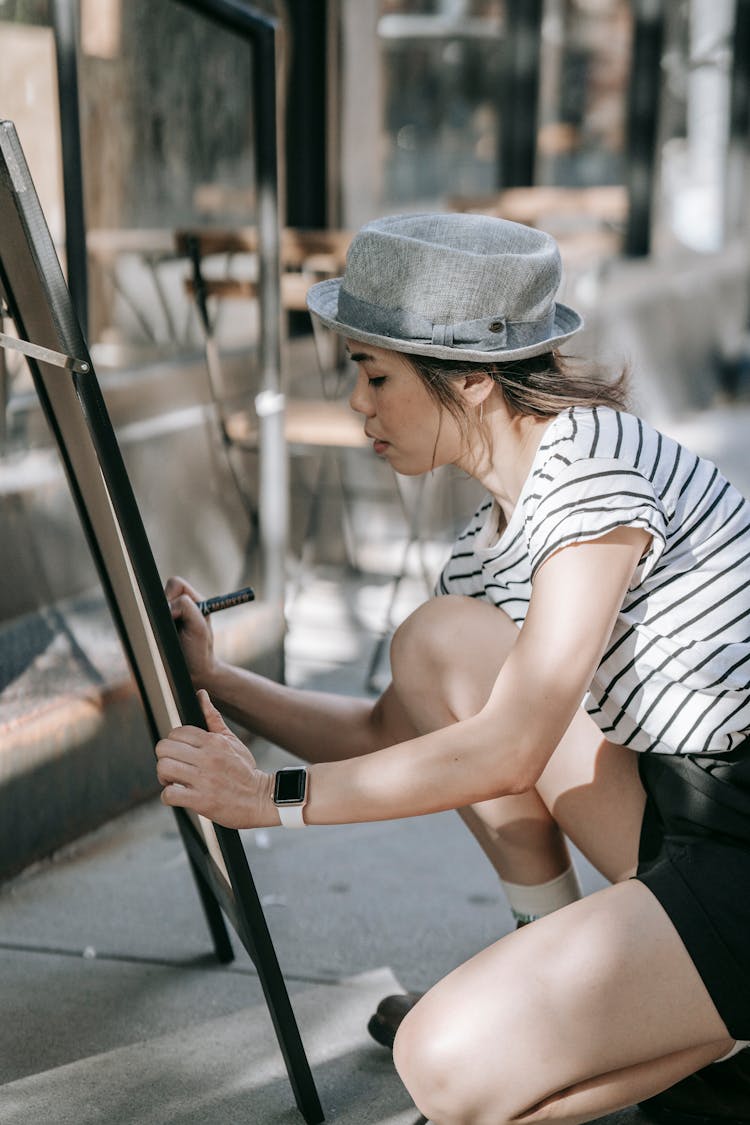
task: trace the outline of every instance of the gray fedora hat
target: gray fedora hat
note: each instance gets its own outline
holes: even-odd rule
[[[562,277],[558,246],[550,234],[506,220],[483,215],[439,213],[385,217],[365,225],[354,237],[348,252],[344,276],[314,284],[308,292],[308,308],[324,325],[355,340],[406,353],[457,360],[501,362],[535,356],[559,347],[584,325],[580,315],[554,300]]]

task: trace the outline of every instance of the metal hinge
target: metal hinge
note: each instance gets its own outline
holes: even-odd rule
[[[0,347],[18,352],[29,358],[68,370],[84,374],[92,369],[89,363],[36,344],[0,333]]]

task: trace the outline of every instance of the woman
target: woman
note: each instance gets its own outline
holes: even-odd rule
[[[157,746],[164,803],[188,807],[231,827],[354,822],[460,809],[503,880],[519,921],[535,919],[454,971],[408,1009],[394,1041],[394,1061],[417,1106],[435,1123],[582,1122],[655,1096],[749,1041],[750,703],[750,506],[714,468],[622,410],[623,387],[570,371],[556,350],[582,326],[576,313],[555,301],[561,266],[555,242],[545,233],[484,216],[427,215],[389,218],[367,225],[354,239],[343,278],[313,286],[308,300],[314,316],[344,336],[359,373],[351,399],[378,454],[405,475],[452,463],[481,481],[489,495],[453,549],[435,597],[398,629],[392,645],[392,683],[375,704],[288,689],[215,660],[195,589],[174,578],[167,588],[193,678],[229,714],[313,765],[275,778],[261,772],[204,693],[208,731],[180,727]],[[613,885],[581,900],[562,833],[566,834]],[[750,1113],[714,1096],[715,1079],[738,1061],[707,1071],[709,1120],[749,1120]],[[667,1113],[679,1087],[650,1107]]]

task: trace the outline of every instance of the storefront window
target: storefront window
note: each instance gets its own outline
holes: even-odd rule
[[[89,276],[89,342],[96,348],[98,365],[131,361],[199,346],[201,341],[182,283],[188,266],[174,257],[174,229],[194,225],[253,224],[255,212],[254,140],[250,45],[170,0],[155,5],[148,0],[81,0],[78,79]],[[0,45],[3,61],[0,77],[0,116],[15,122],[50,229],[64,263],[65,238],[57,80],[51,4],[43,0],[0,0]]]
[[[358,0],[357,5],[344,6],[343,127],[345,220],[352,226],[376,213],[450,204],[455,197],[480,197],[509,186],[511,176],[503,134],[514,128],[520,107],[508,93],[507,74],[522,53],[532,75],[530,87],[539,91],[536,112],[529,115],[529,144],[537,146],[532,179],[535,184],[582,187],[623,182],[627,90],[632,32],[631,5],[625,0],[545,0],[539,9],[499,0]]]
[[[502,2],[439,3],[435,0],[413,0],[412,4],[392,1],[383,4],[378,29],[383,62],[385,99],[383,124],[386,139],[383,187],[387,207],[433,200],[436,195],[489,192],[497,181],[498,103],[497,93],[500,82],[502,30]]]
[[[540,103],[536,182],[547,185],[583,187],[623,182],[624,176],[626,114],[632,35],[632,5],[626,0],[547,0],[544,9],[540,66]]]

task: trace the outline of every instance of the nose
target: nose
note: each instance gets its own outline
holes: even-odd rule
[[[366,374],[360,370],[353,390],[349,399],[349,404],[352,410],[365,416],[370,417],[374,414],[373,403],[373,398],[369,390],[369,383]]]

